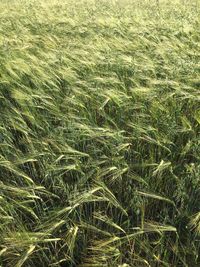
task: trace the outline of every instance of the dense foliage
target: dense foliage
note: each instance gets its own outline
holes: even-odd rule
[[[76,1],[70,0],[55,0],[51,1],[39,0],[0,1],[0,267],[24,266],[31,267],[63,266],[102,267],[129,266],[144,267],[148,266],[195,267],[200,266],[200,103],[200,37],[199,0],[186,1],[126,0],[111,1],[95,0]]]

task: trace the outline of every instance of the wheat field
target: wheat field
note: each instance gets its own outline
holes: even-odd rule
[[[0,0],[0,267],[7,267],[171,267],[200,267],[200,0],[142,0],[61,0]]]

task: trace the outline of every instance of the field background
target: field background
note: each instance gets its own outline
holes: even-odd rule
[[[0,0],[0,267],[45,267],[49,266],[72,267],[120,267],[195,267],[200,266],[200,64],[200,0],[158,1],[154,0],[78,1],[65,0],[59,1],[30,0],[6,1]]]

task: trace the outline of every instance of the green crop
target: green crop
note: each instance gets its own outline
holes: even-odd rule
[[[200,0],[142,0],[78,0],[0,0],[0,267],[45,267],[49,266],[74,267],[200,267],[200,80]]]

